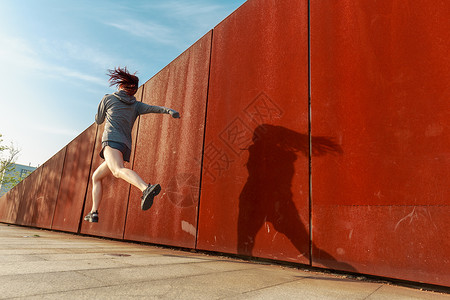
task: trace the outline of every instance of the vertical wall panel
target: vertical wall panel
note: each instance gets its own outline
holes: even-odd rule
[[[95,171],[104,161],[99,155],[102,148],[102,136],[105,124],[98,126],[91,171],[88,189],[85,202],[84,210],[81,221],[82,222],[81,233],[121,239],[123,238],[128,201],[130,184],[121,179],[116,178],[111,174],[102,180],[103,196],[98,210],[99,214],[99,223],[93,223],[84,221],[84,216],[88,214],[92,207],[92,175]],[[131,156],[130,163],[126,162],[123,165],[128,168],[132,167],[135,148],[134,145],[136,138],[137,127],[138,121],[136,121],[132,131],[132,139],[133,143],[131,151]],[[141,86],[135,96],[137,101],[141,101],[142,95],[142,88]]]
[[[138,189],[132,188],[130,195],[125,234],[126,239],[186,247],[195,247],[202,152],[211,42],[211,32],[209,32],[151,79],[145,84],[143,102],[148,104],[169,107],[179,111],[182,119],[174,119],[169,115],[143,115],[140,119],[134,169],[144,180],[161,184],[162,188],[161,194],[155,198],[154,206],[149,211],[142,211],[140,207],[140,198],[142,194]]]
[[[448,182],[450,175],[450,113],[448,101],[450,97],[450,38],[450,1],[403,0],[399,1],[311,1],[312,135],[334,136],[342,147],[343,155],[312,158],[313,201],[312,206],[313,241],[321,248],[359,272],[437,284],[450,285],[450,206],[450,186]],[[313,261],[316,266],[330,265],[329,259],[318,250],[313,249]]]
[[[39,187],[37,190],[37,196],[35,201],[32,205],[34,206],[33,215],[34,215],[33,222],[33,226],[50,229],[53,218],[58,195],[59,188],[61,180],[62,172],[66,151],[66,146],[57,153],[40,167],[42,169]]]
[[[207,121],[199,221],[198,248],[202,249],[298,262],[309,263],[309,184],[308,87],[308,46],[307,1],[294,1],[252,0],[247,2],[214,29]]]
[[[39,217],[38,206],[40,202],[38,199],[38,190],[41,183],[41,176],[43,167],[37,169],[30,174],[22,181],[23,187],[22,196],[20,197],[19,204],[17,211],[17,215],[16,219],[14,223],[21,225],[35,226]]]
[[[0,198],[0,221],[7,223],[15,223],[17,216],[18,211],[23,193],[24,185],[23,181],[22,181]]]
[[[79,224],[85,198],[86,190],[88,184],[90,168],[97,129],[97,125],[93,124],[71,142],[67,146],[67,150],[60,187],[53,220],[52,229],[74,232],[78,232]]]
[[[9,211],[12,204],[11,198],[12,200],[12,194],[14,190],[15,189],[11,189],[1,197],[0,198],[0,222],[10,223],[8,221],[8,215],[7,211]]]

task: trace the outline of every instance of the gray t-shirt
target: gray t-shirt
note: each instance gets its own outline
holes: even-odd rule
[[[121,90],[120,91],[110,94],[105,95],[98,106],[98,112],[95,117],[95,122],[100,125],[106,120],[106,122],[102,138],[102,142],[109,141],[119,142],[124,144],[131,150],[131,134],[134,123],[136,119],[139,115],[151,113],[159,113],[170,114],[171,109],[165,107],[149,105],[138,101],[137,102],[135,96],[129,96],[125,91]]]

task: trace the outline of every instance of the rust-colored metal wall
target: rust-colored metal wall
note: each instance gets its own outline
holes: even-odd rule
[[[208,106],[198,233],[198,249],[209,250],[305,263],[309,263],[309,161],[308,110],[308,8],[307,1],[281,1],[259,0],[247,2],[214,29]]]
[[[17,214],[15,224],[31,226],[35,226],[38,218],[39,218],[39,206],[40,202],[38,198],[38,192],[41,182],[41,176],[43,168],[42,167],[37,169],[27,176],[22,182],[23,187],[21,195],[19,199],[19,205],[17,209]]]
[[[312,136],[333,136],[342,147],[343,155],[312,157],[312,207],[313,241],[319,249],[313,249],[313,265],[329,267],[434,284],[450,285],[450,210],[449,206],[450,192],[450,171],[449,140],[450,116],[449,104],[450,60],[449,54],[450,2],[444,1],[405,0],[401,1],[311,1]],[[348,266],[339,265],[329,261],[322,251],[326,251],[338,260],[346,262]]]
[[[98,210],[99,214],[99,223],[90,223],[84,220],[84,216],[88,214],[92,207],[92,176],[95,171],[104,161],[99,155],[102,148],[101,140],[104,128],[104,123],[98,126],[90,176],[89,184],[83,213],[81,217],[81,233],[107,237],[122,239],[123,237],[130,188],[130,184],[121,179],[115,178],[112,174],[102,180],[103,196]],[[132,167],[135,149],[135,143],[138,124],[138,120],[135,121],[132,133],[132,139],[133,143],[131,151],[131,156],[130,163],[126,162],[123,165],[128,168]],[[142,100],[142,88],[141,86],[135,96],[138,101]]]
[[[142,194],[137,188],[131,188],[125,234],[125,239],[143,241],[177,246],[194,248],[196,239],[197,219],[204,127],[211,45],[211,32],[209,32],[151,79],[144,86],[143,102],[148,104],[169,107],[179,111],[182,119],[174,119],[169,115],[145,115],[140,118],[134,169],[145,180],[161,184],[162,190],[160,195],[156,197],[152,209],[143,212],[140,207],[140,198]]]
[[[83,208],[89,177],[90,168],[91,164],[97,130],[97,125],[93,124],[71,142],[67,146],[66,158],[64,164],[61,182],[52,225],[52,229],[74,232],[78,232],[80,220],[80,216]]]
[[[32,192],[31,195],[36,195],[32,198],[36,201],[33,203],[29,202],[27,196],[23,194],[19,202],[23,203],[24,207],[33,207],[33,209],[28,212],[29,216],[26,218],[32,222],[26,225],[32,225],[37,227],[50,229],[51,227],[58,195],[59,188],[61,180],[63,166],[67,148],[65,147],[57,153],[40,167],[43,170],[32,172],[37,174],[41,172],[39,183],[36,193]],[[32,185],[31,191],[36,187]],[[23,183],[27,183],[24,180]]]
[[[0,221],[7,223],[15,223],[17,218],[19,208],[21,199],[23,194],[24,181],[22,181],[0,198]]]
[[[282,260],[322,267],[450,286],[450,211],[448,201],[450,194],[449,120],[450,44],[450,2],[417,0],[337,1],[281,0],[249,0],[242,6],[139,89],[137,98],[146,103],[170,107],[180,111],[182,119],[176,120],[167,115],[149,115],[141,117],[134,127],[131,163],[126,165],[139,173],[145,180],[162,185],[162,191],[149,211],[140,211],[140,191],[112,175],[103,181],[104,190],[99,223],[81,222],[81,233]],[[92,204],[92,183],[89,177],[103,161],[99,156],[103,126],[93,125],[0,199],[0,221],[77,232],[82,218],[89,212]],[[308,55],[308,5],[310,12],[310,61]],[[311,93],[310,119],[308,108],[308,83]]]
[[[12,189],[0,199],[0,221],[8,223],[46,228],[50,229],[52,221],[60,183],[61,179],[61,174],[66,151],[66,146]]]

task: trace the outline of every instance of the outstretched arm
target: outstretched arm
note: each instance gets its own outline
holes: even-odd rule
[[[156,106],[150,105],[140,102],[138,104],[138,111],[140,116],[141,114],[156,113],[169,114],[174,118],[180,118],[180,113],[172,109],[160,106]]]

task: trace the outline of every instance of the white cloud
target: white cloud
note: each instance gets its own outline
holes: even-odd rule
[[[111,62],[117,61],[121,61],[121,58],[105,53],[104,49],[99,49],[94,46],[85,44],[78,43],[71,41],[61,41],[41,39],[39,43],[42,52],[54,59],[62,60],[68,62],[78,61],[83,62],[100,69],[105,69],[111,66]]]
[[[29,46],[27,42],[22,39],[5,36],[0,36],[0,61],[2,61],[7,65],[14,65],[31,68],[40,68],[41,64],[36,57],[37,55],[33,48]]]
[[[105,79],[75,70],[64,67],[54,66],[48,66],[48,70],[53,73],[56,73],[57,75],[61,75],[64,77],[72,79],[76,79],[103,86],[105,85]]]
[[[178,41],[174,37],[173,31],[170,27],[159,24],[155,22],[149,21],[141,21],[130,19],[120,19],[122,20],[111,22],[105,22],[104,24],[121,30],[126,32],[132,35],[149,39],[162,44],[176,45]]]
[[[45,53],[42,53],[42,49],[38,49],[30,45],[30,43],[23,39],[0,35],[0,62],[6,72],[1,72],[0,77],[9,75],[8,73],[18,68],[25,69],[36,72],[38,72],[42,75],[61,78],[76,79],[104,86],[105,82],[104,78],[97,77],[74,69],[55,64],[56,63],[46,61],[45,57]],[[88,60],[91,62],[96,60],[91,56]]]
[[[52,126],[39,126],[35,128],[38,131],[42,133],[54,135],[58,135],[67,137],[72,138],[76,137],[80,132],[77,130],[65,128],[58,127]]]
[[[214,4],[210,4],[206,1],[184,1],[152,1],[140,3],[132,8],[118,10],[110,13],[115,17],[103,22],[103,24],[123,31],[131,35],[146,39],[162,45],[175,47],[180,50],[184,50],[193,42],[215,26],[219,20],[227,16],[223,5]]]
[[[156,4],[151,4],[147,5],[146,9],[156,9],[164,11],[169,16],[173,17],[186,19],[190,19],[202,16],[223,12],[223,6],[215,4],[212,5],[204,2],[194,1],[161,1]]]

